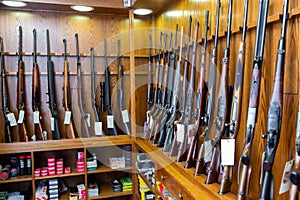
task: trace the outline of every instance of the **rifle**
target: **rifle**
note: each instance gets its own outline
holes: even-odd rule
[[[69,66],[67,58],[67,43],[66,39],[63,39],[64,47],[64,73],[63,71],[64,77],[63,98],[63,105],[65,109],[66,112],[71,112],[72,108],[71,101],[70,84],[69,79]],[[65,124],[65,127],[66,137],[71,139],[75,139],[77,134],[76,135],[76,130],[74,124],[73,116],[70,113],[70,119],[69,123]]]
[[[174,80],[172,92],[172,98],[170,110],[170,116],[166,124],[166,138],[164,144],[163,151],[166,152],[171,150],[173,137],[174,130],[174,126],[173,125],[178,112],[178,108],[177,110],[179,97],[180,87],[180,76],[181,66],[182,52],[183,32],[184,28],[183,25],[181,29],[180,42],[179,57],[177,63]],[[172,54],[171,59],[171,63],[176,61],[175,60],[176,55],[175,48],[177,47],[174,47],[174,54]],[[176,25],[176,31],[177,29],[177,25]],[[176,35],[175,39],[175,41],[177,37]]]
[[[238,61],[236,65],[236,69],[235,78],[233,98],[231,109],[231,114],[229,123],[230,124],[226,124],[227,127],[229,125],[229,137],[227,138],[234,139],[235,139],[239,131],[240,119],[242,100],[243,80],[244,76],[245,54],[245,43],[247,26],[248,4],[248,0],[245,0],[244,7],[244,17],[243,24],[242,39],[239,46],[238,57]],[[226,165],[225,167],[224,165],[223,173],[221,181],[220,190],[220,194],[224,194],[230,191],[231,186],[232,182],[232,166],[230,166]]]
[[[171,32],[170,39],[170,48],[168,52],[168,62],[170,65],[170,75],[168,79],[167,90],[166,105],[165,109],[166,109],[160,126],[162,127],[159,134],[159,138],[157,146],[158,148],[164,147],[165,142],[167,134],[167,120],[169,119],[172,112],[171,108],[172,106],[172,92],[173,92],[172,88],[174,80],[174,76],[173,75],[175,71],[176,48],[177,42],[178,24],[176,24],[174,43],[174,50],[172,56],[171,53],[172,49],[171,48],[172,34]]]
[[[216,134],[212,140],[213,147],[212,154],[212,159],[210,163],[209,163],[207,179],[206,180],[206,184],[210,184],[216,182],[217,182],[218,176],[219,171],[218,171],[220,163],[220,140],[223,135],[225,130],[225,126],[227,111],[227,107],[229,99],[228,96],[228,71],[230,51],[230,38],[231,32],[232,10],[232,0],[229,1],[228,15],[227,38],[226,43],[226,47],[224,50],[224,55],[222,59],[222,69],[221,73],[220,86],[218,94],[216,115],[217,114],[215,122],[216,122]]]
[[[127,115],[124,119],[123,117],[124,130],[123,130],[127,135],[131,135],[131,133],[129,127],[129,123],[128,110],[124,110],[124,105],[123,100],[124,102],[123,89],[123,84],[124,74],[123,65],[121,64],[120,49],[120,41],[119,39],[117,43],[118,45],[118,56],[117,56],[119,72],[118,75],[118,103],[120,111],[121,116],[126,115]],[[126,118],[128,118],[128,122],[127,120]]]
[[[183,123],[184,129],[183,136],[183,140],[180,144],[177,156],[177,162],[180,162],[187,159],[187,150],[189,149],[188,144],[190,124],[192,122],[193,114],[194,100],[195,80],[195,75],[197,48],[197,43],[199,26],[199,22],[197,21],[196,21],[193,45],[192,54],[192,60],[190,74],[190,79],[189,84],[186,95],[186,102],[184,114],[185,116],[185,120]],[[179,132],[176,133],[179,134]]]
[[[183,123],[185,120],[185,114],[184,116],[186,100],[187,85],[188,69],[189,63],[190,65],[189,59],[190,47],[191,33],[192,17],[190,16],[189,20],[188,33],[188,37],[187,50],[186,50],[183,74],[183,81],[180,100],[179,106],[180,118],[179,120],[174,122],[174,126],[176,124],[183,124]],[[178,127],[176,125],[175,133],[176,133],[174,138],[173,141],[172,146],[170,151],[169,156],[173,156],[178,155],[179,145],[180,147],[180,142],[177,141],[177,131],[176,131]]]
[[[274,199],[272,191],[273,185],[273,178],[272,169],[276,152],[278,145],[280,137],[281,124],[282,120],[282,109],[283,89],[284,67],[285,63],[286,43],[286,32],[288,16],[288,8],[289,0],[284,0],[283,13],[281,33],[278,43],[277,59],[276,64],[275,75],[273,87],[268,114],[267,127],[268,134],[263,135],[263,138],[267,139],[265,146],[265,154],[263,162],[263,173],[262,186],[260,195],[260,199]]]
[[[17,88],[17,105],[19,116],[18,125],[19,123],[19,133],[20,141],[24,142],[28,142],[28,133],[24,119],[25,113],[25,104],[26,106],[25,99],[26,99],[25,94],[25,79],[24,75],[25,69],[25,64],[22,58],[22,28],[23,27],[19,26],[19,39],[18,58],[18,70],[17,75],[18,79]]]
[[[187,158],[185,162],[185,168],[190,168],[195,166],[196,162],[196,158],[197,148],[200,134],[199,136],[198,132],[201,121],[201,118],[204,114],[204,105],[207,90],[205,81],[206,67],[206,57],[207,37],[207,33],[209,29],[208,24],[209,16],[209,12],[207,9],[205,16],[205,29],[204,34],[203,51],[201,52],[200,71],[200,75],[197,88],[197,94],[196,105],[195,118],[196,120],[193,127],[189,132],[189,136],[191,137],[191,140],[188,152]]]
[[[109,136],[118,135],[117,132],[116,128],[115,127],[113,115],[114,117],[114,115],[111,109],[110,84],[110,74],[109,67],[107,63],[107,42],[105,38],[104,43],[104,49],[105,67],[105,95],[104,93],[105,101],[105,108],[107,111],[107,120],[108,134]]]
[[[149,48],[148,65],[148,75],[147,92],[147,98],[148,110],[150,109],[153,104],[153,99],[151,98],[153,95],[153,91],[152,74],[152,57],[151,53],[152,45],[152,37],[153,36],[149,35]]]
[[[210,68],[209,74],[208,89],[206,104],[205,116],[201,118],[202,122],[204,126],[204,131],[201,136],[204,140],[208,142],[208,134],[211,130],[213,123],[214,115],[213,111],[214,101],[215,103],[216,78],[217,58],[218,36],[219,24],[220,6],[221,8],[220,0],[217,1],[216,14],[216,25],[215,29],[214,46],[212,50],[209,69]],[[205,164],[208,160],[207,161],[204,157],[205,151],[205,143],[204,143],[200,146],[199,150],[197,162],[196,164],[195,175],[205,174],[206,172],[206,168]]]
[[[160,92],[158,87],[160,78],[162,73],[162,70],[160,70],[160,62],[161,52],[159,52],[158,55],[158,59],[156,65],[156,76],[155,81],[156,81],[154,86],[153,89],[154,96],[153,99],[154,104],[153,105],[147,113],[147,115],[149,119],[149,123],[148,123],[144,134],[146,139],[150,139],[151,130],[153,126],[153,117],[154,115],[157,111],[160,99],[159,98]],[[159,47],[159,51],[161,51],[162,45],[162,32],[160,32],[160,38]]]
[[[266,28],[267,21],[269,0],[260,0],[259,3],[258,16],[256,32],[256,36],[254,56],[252,77],[251,81],[250,92],[250,97],[248,106],[248,110],[246,128],[246,138],[245,143],[240,160],[239,167],[238,180],[239,184],[238,197],[239,200],[246,199],[246,195],[248,194],[248,187],[250,183],[251,167],[250,159],[253,139],[254,135],[254,130],[256,122],[257,113],[257,109],[259,104],[259,93],[260,87],[261,71],[263,59],[264,47]],[[242,171],[240,173],[240,167]]]
[[[47,93],[49,96],[49,105],[52,116],[51,119],[52,139],[57,140],[61,139],[60,138],[59,128],[58,121],[58,115],[57,106],[55,102],[55,98],[56,94],[54,80],[54,74],[53,61],[51,60],[50,49],[50,42],[49,31],[47,28],[46,33],[47,53],[47,67],[48,87],[48,93]]]
[[[96,100],[96,91],[95,84],[96,86],[95,77],[94,60],[94,48],[92,48],[90,49],[91,59],[91,97],[92,107],[94,112],[95,118],[95,125],[96,127],[96,123],[103,123],[101,122],[100,121],[100,115],[98,109],[98,104]],[[98,130],[99,129],[95,127],[95,135],[105,136],[104,135],[103,130]],[[100,129],[100,127],[98,128]]]
[[[42,119],[40,111],[40,92],[39,73],[39,68],[37,62],[37,54],[36,39],[37,41],[36,34],[36,29],[34,29],[33,32],[33,60],[32,79],[32,109],[36,116],[34,120],[34,136],[32,137],[37,137],[38,140],[46,140],[47,138],[47,132],[43,132],[42,126],[40,120],[41,119]]]
[[[100,95],[101,103],[100,110],[101,112],[105,112],[105,82],[100,82],[100,88],[101,92]]]
[[[88,114],[85,113],[85,110],[84,105],[85,107],[83,92],[82,84],[81,69],[81,64],[79,50],[78,33],[76,33],[75,36],[76,48],[77,66],[77,80],[78,88],[77,86],[78,92],[78,106],[80,111],[81,119],[81,136],[90,138],[90,135],[89,125],[88,118]]]
[[[2,88],[1,92],[2,92],[1,98],[2,96],[2,110],[5,124],[4,127],[5,142],[10,143],[12,143],[11,133],[10,126],[10,122],[8,118],[8,114],[10,114],[8,102],[9,102],[7,96],[7,91],[6,74],[5,67],[4,54],[4,50],[3,39],[4,38],[0,37],[0,45],[1,45],[0,49],[1,53],[0,51],[1,72],[1,84]]]

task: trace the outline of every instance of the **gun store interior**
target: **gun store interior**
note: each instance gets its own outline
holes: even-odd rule
[[[300,50],[300,0],[85,0],[0,0],[0,65],[1,69],[0,84],[0,200],[51,200],[104,199],[119,200],[204,199],[247,200],[252,199],[299,200],[300,178],[300,72],[299,68]]]

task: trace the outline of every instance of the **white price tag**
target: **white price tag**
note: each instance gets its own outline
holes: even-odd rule
[[[107,115],[107,128],[114,128],[114,116],[112,115]]]
[[[150,116],[149,118],[150,114],[150,111],[147,111],[146,114],[146,123],[149,124],[150,122]]]
[[[124,110],[123,109],[122,114],[123,123],[125,123],[129,122],[129,117],[128,110]]]
[[[24,120],[25,112],[24,110],[20,110],[19,113],[18,123],[21,124],[22,124]]]
[[[66,111],[65,113],[64,124],[70,124],[71,118],[71,113],[72,115],[71,111]]]
[[[221,161],[222,165],[224,165],[233,166],[234,165],[235,145],[235,139],[221,139]]]
[[[32,141],[36,141],[36,135],[34,135],[31,137]]]
[[[150,120],[149,124],[150,128],[151,129],[153,125],[153,120],[152,116],[150,116]]]
[[[290,174],[293,166],[294,160],[295,159],[291,160],[287,162],[286,162],[284,170],[282,176],[281,184],[279,194],[282,194],[288,191],[289,191],[290,187]]]
[[[35,111],[34,114],[34,124],[39,124],[40,122],[40,118],[39,111]]]
[[[177,142],[183,143],[184,139],[184,125],[182,124],[178,124],[176,125],[177,127],[177,137],[176,138]]]
[[[55,120],[52,116],[51,118],[51,122],[50,120],[51,124],[50,122],[51,130],[51,131],[55,131],[55,129],[54,120]]]
[[[262,184],[263,178],[263,163],[265,159],[265,152],[262,153],[262,158],[261,169],[260,180],[260,184]]]
[[[102,136],[103,136],[102,123],[103,122],[96,122],[95,121],[94,126],[95,135]]]
[[[192,143],[191,142],[191,140],[193,136],[191,134],[190,136],[190,131],[193,129],[194,125],[195,124],[192,124],[188,125],[188,134],[187,132],[188,136],[188,144]]]
[[[204,145],[204,159],[205,163],[210,162],[212,157],[212,147],[211,140],[207,140],[209,141],[205,141],[203,145]]]
[[[90,114],[86,114],[87,118],[86,121],[87,119],[87,124],[89,128],[90,126]]]
[[[6,115],[8,116],[7,117],[10,123],[10,126],[16,126],[17,124],[16,119],[14,113],[10,113]]]

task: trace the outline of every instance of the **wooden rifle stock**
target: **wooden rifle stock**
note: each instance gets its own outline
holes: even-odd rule
[[[82,84],[81,69],[81,64],[80,60],[79,49],[78,35],[76,32],[75,36],[76,46],[77,65],[77,78],[78,96],[78,106],[80,110],[81,120],[81,136],[84,137],[90,137],[90,132],[87,120],[88,116],[85,112],[84,107],[84,101]]]
[[[71,111],[71,94],[70,90],[69,71],[69,66],[67,58],[67,48],[66,39],[63,40],[64,46],[64,73],[63,71],[64,77],[63,98],[63,104],[65,108],[65,111]],[[66,137],[70,139],[75,139],[77,134],[76,135],[76,131],[74,125],[73,115],[72,114],[70,120],[69,124],[65,124],[65,129]]]
[[[22,28],[23,27],[19,26],[19,41],[18,60],[18,70],[17,75],[18,79],[17,88],[17,107],[20,115],[21,110],[22,111],[24,111],[25,105],[26,105],[25,102],[26,97],[25,96],[25,79],[24,74],[25,68],[25,64],[22,59]],[[28,142],[28,134],[27,129],[25,123],[25,118],[24,118],[23,122],[19,124],[19,133],[20,141],[24,142]]]

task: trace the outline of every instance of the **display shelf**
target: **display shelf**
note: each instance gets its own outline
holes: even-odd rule
[[[119,192],[114,192],[112,186],[109,184],[101,184],[99,188],[100,192],[99,196],[91,197],[87,198],[90,200],[95,199],[101,199],[117,197],[124,196],[132,195],[133,193],[131,189],[131,191]]]
[[[78,176],[85,175],[85,172],[73,172],[71,173],[58,175],[44,176],[36,177],[33,179],[38,180],[47,179],[56,178],[67,177]]]
[[[1,179],[0,184],[13,183],[19,182],[32,181],[32,175],[24,175],[22,176],[10,177],[10,178],[6,180],[2,180]]]
[[[98,168],[97,170],[87,171],[87,174],[103,173],[110,172],[120,171],[124,171],[128,172],[132,171],[132,167],[128,167],[116,169],[111,169],[110,167],[103,164],[101,164]]]

